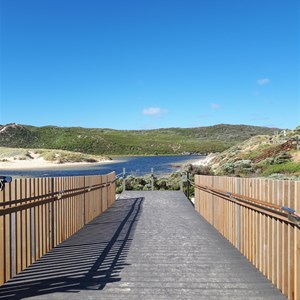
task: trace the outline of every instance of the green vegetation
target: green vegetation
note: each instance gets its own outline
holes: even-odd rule
[[[53,126],[37,127],[13,124],[9,124],[4,126],[0,126],[0,146],[11,147],[57,149],[101,155],[101,154],[110,155],[154,155],[158,154],[163,155],[170,154],[197,153],[220,152],[238,143],[258,134],[268,134],[273,133],[274,129],[263,127],[240,125],[219,125],[207,127],[189,128],[174,128],[151,130],[124,130],[102,129],[90,129],[78,127],[57,127]]]
[[[224,161],[219,165],[217,170],[215,170],[215,174],[218,175],[240,176],[243,177],[255,177],[259,176],[268,177],[273,174],[283,174],[289,176],[300,176],[300,162],[294,162],[291,160],[292,156],[289,153],[283,152],[278,155],[273,157],[269,157],[258,163],[251,162],[251,159],[241,159],[237,156]]]
[[[126,178],[125,184],[126,190],[152,190],[152,185],[154,190],[180,190],[180,183],[182,179],[182,183],[183,191],[186,192],[187,181],[186,177],[186,173],[188,172],[190,181],[194,182],[194,177],[196,174],[201,175],[213,175],[213,174],[209,166],[194,166],[190,164],[186,165],[182,173],[178,172],[165,176],[157,176],[154,174],[149,174],[142,176],[137,177],[131,175]],[[121,178],[116,181],[116,192],[120,194],[123,190],[123,178]],[[194,193],[194,186],[190,185],[189,192],[190,197],[193,197]]]
[[[152,183],[154,190],[179,190],[180,188],[181,173],[173,173],[168,176],[162,177],[158,177],[153,174],[149,174],[140,177],[136,177],[131,175],[126,178],[125,182],[125,186],[126,190],[143,190],[147,191],[152,189]],[[116,182],[116,192],[120,194],[123,190],[123,179],[118,179]]]
[[[210,163],[215,175],[219,175],[249,177],[267,177],[279,179],[300,179],[300,150],[297,150],[297,141],[300,137],[300,131],[298,126],[295,130],[289,130],[274,136],[256,136],[249,139],[228,149],[223,152],[216,155]],[[291,149],[278,151],[272,151],[282,144],[283,145],[288,139],[292,139]],[[262,161],[256,161],[252,159],[262,155],[266,155]]]
[[[287,162],[287,163],[278,164],[270,165],[265,166],[263,169],[262,175],[267,177],[273,174],[278,174],[278,173],[287,175],[296,176],[300,176],[300,163],[291,162]]]

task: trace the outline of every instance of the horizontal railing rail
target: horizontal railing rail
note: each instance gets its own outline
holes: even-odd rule
[[[287,207],[263,201],[233,193],[217,189],[207,186],[203,186],[194,184],[195,188],[201,189],[203,191],[217,196],[222,198],[222,199],[235,202],[239,202],[240,205],[251,208],[266,214],[267,215],[274,217],[286,222],[294,224],[300,227],[300,215],[294,209]]]
[[[53,193],[44,194],[39,196],[30,197],[22,199],[14,200],[8,202],[4,202],[0,203],[0,207],[5,207],[0,209],[0,215],[4,215],[7,213],[13,212],[32,207],[39,205],[43,203],[51,203],[51,202],[76,196],[87,193],[110,186],[115,181],[111,181],[106,183],[94,185],[87,187],[76,188],[67,190],[63,190]],[[25,203],[23,202],[34,201],[29,203]],[[42,200],[41,198],[47,198]]]

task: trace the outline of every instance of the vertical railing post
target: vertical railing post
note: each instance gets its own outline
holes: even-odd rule
[[[187,182],[186,195],[189,200],[190,189],[189,174],[188,170],[187,172]]]
[[[10,240],[11,244],[10,263],[10,277],[12,277],[16,275],[17,271],[17,261],[16,253],[17,249],[16,244],[16,214],[15,212],[11,214],[10,222]]]
[[[123,191],[127,190],[126,189],[126,178],[125,177],[126,173],[126,169],[124,167],[123,170]]]
[[[181,173],[180,176],[180,190],[182,193],[183,189],[183,173]]]
[[[83,196],[83,224],[86,225],[86,188],[85,190],[86,186],[86,178],[84,175],[83,180],[84,193]],[[101,197],[100,198],[101,200]]]
[[[211,198],[212,212],[212,224],[214,227],[214,196],[211,192]],[[214,187],[214,177],[212,177],[212,185],[211,183],[213,189]]]
[[[54,221],[55,223],[54,210],[54,200],[52,200],[51,205],[51,248],[54,248],[55,246],[55,226]],[[52,176],[51,181],[51,192],[54,196],[54,179]]]
[[[155,169],[151,168],[151,189],[153,192],[154,188],[154,170]]]
[[[241,210],[240,204],[236,204],[237,206],[237,248],[240,252],[241,250],[241,218]],[[237,178],[237,193],[240,194],[240,178]]]

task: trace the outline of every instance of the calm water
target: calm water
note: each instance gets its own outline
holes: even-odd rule
[[[151,172],[151,168],[153,168],[155,174],[163,174],[175,172],[181,169],[180,164],[187,164],[205,157],[201,156],[150,156],[128,157],[122,157],[114,158],[112,162],[99,164],[93,164],[77,167],[62,167],[58,169],[42,169],[20,170],[10,170],[0,169],[0,175],[18,176],[31,177],[48,177],[71,176],[76,176],[99,175],[108,173],[114,171],[118,174],[122,172],[125,167],[127,173],[140,176]]]

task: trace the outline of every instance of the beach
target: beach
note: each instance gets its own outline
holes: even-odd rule
[[[8,159],[5,161],[0,162],[0,169],[20,170],[21,169],[52,169],[81,167],[85,166],[101,164],[106,163],[111,163],[114,161],[110,160],[103,160],[95,162],[70,162],[62,163],[46,161],[45,159],[41,157],[37,157],[37,158],[28,159],[26,160]]]
[[[204,158],[197,160],[196,161],[192,163],[192,165],[197,166],[205,166],[210,165],[211,161],[216,157],[216,154],[212,153],[209,154],[209,155]]]

